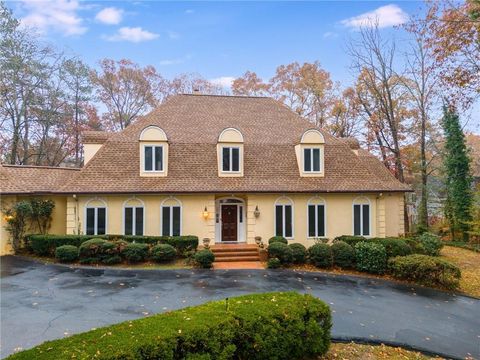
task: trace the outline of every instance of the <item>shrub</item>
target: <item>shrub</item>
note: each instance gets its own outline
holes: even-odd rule
[[[273,236],[275,237],[271,237],[268,242],[269,245],[275,242],[280,242],[286,244],[288,244],[288,240],[285,237],[281,236]]]
[[[387,263],[387,256],[385,248],[382,244],[378,243],[370,242],[359,242],[355,247],[355,252],[356,266],[357,270],[377,274],[382,274],[385,272]]]
[[[105,257],[102,261],[103,264],[108,265],[113,265],[118,264],[122,262],[122,258],[118,255],[112,255],[114,256]]]
[[[59,260],[61,262],[72,262],[77,260],[79,256],[79,249],[76,247],[72,245],[65,245],[63,246],[57,247],[55,251],[55,258]]]
[[[362,236],[343,235],[334,238],[333,243],[341,241],[345,242],[351,246],[354,247],[357,243],[362,242],[367,240],[366,238]]]
[[[439,256],[441,250],[443,246],[443,244],[440,238],[440,237],[430,233],[423,233],[419,238],[419,242],[423,248],[424,254],[431,256]]]
[[[79,253],[81,258],[96,258],[100,261],[102,259],[104,254],[113,248],[113,243],[109,243],[108,241],[98,238],[93,238],[82,243],[79,248]]]
[[[154,261],[159,262],[163,262],[172,261],[176,256],[176,251],[174,247],[170,245],[166,244],[160,244],[154,246],[151,251],[151,257]]]
[[[444,260],[435,257],[424,255],[416,254],[402,257],[397,257],[390,259],[388,263],[390,272],[395,278],[413,281],[423,285],[432,286],[439,286],[449,289],[453,289],[458,286],[461,275],[460,269],[456,266]]]
[[[302,244],[298,243],[294,243],[287,246],[291,249],[292,255],[292,262],[296,264],[304,264],[306,261],[307,253],[307,249]]]
[[[194,259],[197,264],[203,268],[211,268],[213,263],[215,259],[213,252],[207,249],[204,249],[199,251],[194,255]]]
[[[12,360],[34,359],[39,360],[93,359],[98,357],[105,360],[122,359],[249,359],[255,360],[266,359],[296,359],[315,358],[327,353],[330,343],[330,333],[332,324],[330,308],[323,302],[309,294],[287,293],[269,293],[250,295],[207,303],[202,305],[156,315],[93,330],[61,339],[46,342],[34,348],[11,355]]]
[[[398,238],[387,238],[383,239],[378,239],[379,242],[385,247],[388,259],[389,258],[399,256],[404,256],[409,255],[413,252],[412,251],[411,247],[407,244],[407,242]]]
[[[137,243],[129,243],[123,250],[121,254],[128,261],[132,263],[140,262],[145,261],[145,260],[148,256],[148,252],[149,248],[147,244]]]
[[[57,247],[65,245],[71,245],[79,247],[84,242],[93,238],[102,239],[106,240],[106,236],[84,235],[41,235],[36,234],[32,235],[28,235],[26,238],[27,246],[36,254],[42,256],[53,255]]]
[[[308,249],[308,253],[311,263],[318,267],[325,268],[329,268],[333,266],[332,250],[330,246],[322,243],[317,244],[313,245]]]
[[[272,269],[276,269],[281,267],[281,261],[277,258],[270,258],[267,263],[267,268]]]
[[[337,266],[344,269],[353,268],[355,263],[355,252],[353,247],[343,241],[336,241],[331,247],[333,258],[333,263]]]
[[[271,258],[278,258],[281,263],[284,264],[288,264],[292,262],[293,258],[292,249],[288,247],[285,243],[276,241],[278,242],[276,242],[271,243],[268,247],[268,256]]]

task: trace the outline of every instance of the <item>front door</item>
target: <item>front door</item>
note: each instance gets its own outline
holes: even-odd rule
[[[222,241],[237,241],[237,205],[222,205],[221,207],[222,237]]]

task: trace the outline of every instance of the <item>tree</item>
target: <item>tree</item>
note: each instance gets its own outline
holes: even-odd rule
[[[349,87],[344,90],[341,95],[334,103],[331,114],[331,118],[326,128],[335,136],[340,137],[355,137],[360,134],[361,115],[361,105],[354,88]]]
[[[143,114],[158,104],[161,91],[164,87],[164,79],[157,73],[155,68],[151,66],[147,66],[143,68],[129,60],[124,59],[117,61],[109,59],[104,59],[100,61],[100,71],[92,71],[92,81],[96,88],[96,92],[99,99],[103,102],[107,109],[106,119],[115,130],[122,130],[131,124],[138,116]]]
[[[445,215],[450,224],[452,238],[456,238],[458,232],[463,233],[463,240],[468,240],[468,223],[472,220],[471,209],[473,203],[472,186],[472,177],[470,171],[470,159],[468,153],[464,134],[461,128],[459,117],[454,107],[450,106],[444,106],[443,113],[442,125],[445,137],[445,143],[443,159],[444,163],[446,193],[447,197],[445,205]]]
[[[199,92],[200,94],[219,95],[224,95],[228,93],[222,86],[215,84],[199,75],[194,73],[188,73],[184,74],[181,74],[177,76],[170,81],[166,82],[162,90],[162,97],[161,102],[165,101],[169,97],[176,94],[190,94],[194,92]]]
[[[243,76],[238,78],[233,81],[232,86],[232,91],[234,95],[253,96],[268,96],[269,92],[269,88],[268,84],[264,83],[262,79],[258,77],[255,72],[247,71]]]

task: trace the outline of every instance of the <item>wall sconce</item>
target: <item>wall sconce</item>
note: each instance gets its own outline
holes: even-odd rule
[[[204,210],[202,214],[205,220],[207,220],[209,216],[209,213],[206,206],[205,206]]]
[[[260,212],[258,208],[258,205],[257,205],[254,211],[254,215],[257,219],[260,215]]]

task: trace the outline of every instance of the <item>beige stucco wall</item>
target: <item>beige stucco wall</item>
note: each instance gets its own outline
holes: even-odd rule
[[[36,196],[42,199],[52,199],[55,203],[55,207],[52,214],[52,223],[48,233],[51,234],[66,234],[66,196]],[[1,218],[0,241],[0,255],[4,255],[12,253],[12,248],[10,244],[10,235],[6,228],[6,223],[3,212]],[[0,196],[0,210],[10,206],[15,202],[30,198],[27,196]],[[35,230],[29,229],[27,233],[33,232]]]
[[[400,234],[404,234],[404,193],[394,193],[392,194],[386,194],[385,196],[386,220],[386,236],[397,236]]]
[[[104,144],[85,144],[83,145],[84,157],[84,164],[86,165],[93,157],[103,145]]]

